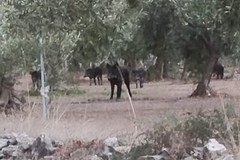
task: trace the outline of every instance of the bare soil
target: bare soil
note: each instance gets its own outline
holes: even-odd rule
[[[37,136],[42,133],[49,134],[53,139],[65,141],[71,139],[79,139],[90,140],[98,138],[101,139],[110,136],[123,136],[124,138],[131,137],[135,130],[134,126],[138,125],[138,134],[151,128],[155,123],[172,118],[177,120],[181,120],[179,117],[187,112],[195,112],[201,109],[208,111],[217,108],[221,109],[224,104],[229,104],[234,105],[238,111],[240,107],[239,99],[240,95],[239,85],[240,87],[240,81],[232,80],[213,80],[210,85],[220,96],[208,98],[189,98],[188,96],[192,93],[196,86],[192,84],[187,84],[177,81],[166,81],[145,83],[143,88],[136,89],[134,83],[130,84],[133,96],[132,101],[133,106],[136,113],[136,123],[134,123],[133,113],[131,107],[128,97],[124,89],[121,100],[109,100],[110,94],[110,85],[105,79],[102,86],[89,86],[88,80],[81,80],[81,84],[71,87],[76,87],[87,92],[81,95],[53,97],[51,105],[48,105],[50,112],[49,120],[45,123],[42,117],[41,100],[41,96],[31,97],[27,97],[28,104],[25,108],[26,113],[14,115],[8,117],[0,116],[1,123],[0,128],[0,132],[24,132],[32,136]],[[31,86],[30,77],[27,76],[20,79],[15,88],[18,90],[28,90]]]

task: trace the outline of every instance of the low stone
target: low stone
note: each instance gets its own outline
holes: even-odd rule
[[[18,157],[20,154],[19,150],[17,150],[12,153],[12,157]]]
[[[221,144],[215,139],[209,139],[208,143],[205,145],[205,149],[206,148],[211,152],[221,152],[221,153],[227,150],[225,146]]]
[[[6,139],[10,139],[15,137],[16,138],[19,134],[20,133],[12,132],[10,133],[5,133],[1,135],[0,134],[0,138]]]
[[[4,151],[10,154],[11,154],[15,151],[18,151],[19,149],[19,147],[14,145],[10,145],[7,147],[2,149],[2,151]]]
[[[123,154],[131,150],[131,146],[118,146],[113,148],[118,152],[122,153]]]
[[[12,137],[9,141],[11,145],[17,145],[18,143],[16,139],[16,137]]]
[[[184,160],[199,160],[191,156],[184,158]]]
[[[170,154],[166,151],[168,150],[163,150],[161,154],[162,155],[148,155],[139,157],[138,160],[171,160]]]
[[[93,155],[95,156],[92,156],[90,160],[104,160],[102,158],[97,156],[98,155]]]
[[[238,160],[233,158],[235,157],[232,155],[226,154],[228,155],[224,155],[216,159],[217,160]]]
[[[44,158],[42,159],[47,160],[53,160],[55,158],[52,156],[44,156]]]
[[[209,157],[211,159],[216,159],[224,155],[224,154],[227,150],[225,146],[221,144],[215,139],[209,139],[208,143],[205,145],[203,150],[203,154],[205,157]]]
[[[16,141],[17,139],[18,143],[23,144],[32,144],[34,142],[34,138],[32,138],[28,136],[25,134],[18,134],[16,138]]]
[[[118,145],[118,139],[116,137],[113,137],[105,139],[104,144],[104,145],[114,147]]]
[[[51,138],[50,139],[49,135],[45,134],[41,134],[40,138],[41,136],[41,142],[45,142],[46,146],[46,148],[52,148],[53,146]]]
[[[160,160],[164,159],[165,160],[163,156],[159,155],[145,155],[147,156],[142,156],[137,159],[138,160]]]
[[[0,139],[0,149],[6,147],[8,145],[9,141],[9,139]]]
[[[27,150],[31,148],[31,145],[29,144],[22,144],[21,146],[23,150]]]
[[[117,146],[118,146],[118,139],[115,137],[112,137],[105,139],[103,143],[103,147],[99,153],[97,154],[101,157],[111,157],[112,155],[112,153],[109,148],[113,148]]]

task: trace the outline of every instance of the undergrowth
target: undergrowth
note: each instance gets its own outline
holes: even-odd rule
[[[65,95],[69,96],[72,95],[82,95],[86,94],[86,91],[78,88],[76,87],[72,87],[74,88],[66,88],[61,90],[55,91],[52,93],[55,95],[60,95],[58,96]]]
[[[52,91],[48,94],[50,95],[59,96],[65,96],[63,95],[71,96],[78,95],[82,95],[86,94],[86,91],[82,89],[80,89],[76,87],[71,87],[73,88],[66,88],[58,90]],[[27,91],[22,94],[26,96],[27,95],[28,95],[29,92],[29,97],[30,96],[39,96],[40,94],[40,92],[36,91],[30,90],[28,93]]]
[[[119,160],[122,158],[128,160],[135,160],[139,157],[145,155],[156,155],[161,153],[164,148],[167,148],[172,158],[180,160],[180,159],[184,159],[187,155],[189,156],[192,147],[203,147],[211,137],[216,139],[234,153],[239,151],[234,150],[234,146],[239,146],[239,128],[240,116],[235,113],[234,106],[230,104],[224,105],[225,111],[219,109],[215,109],[212,111],[206,111],[200,110],[196,113],[191,113],[186,116],[179,119],[174,118],[168,121],[163,121],[159,123],[155,124],[154,128],[146,133],[146,138],[142,141],[143,143],[133,146],[131,150],[120,158],[115,158],[115,160]]]

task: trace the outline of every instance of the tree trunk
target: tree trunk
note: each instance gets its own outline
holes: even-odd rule
[[[158,56],[156,62],[155,66],[155,70],[156,74],[155,73],[156,77],[155,75],[155,80],[159,80],[163,79],[163,74],[162,76],[163,70],[163,62],[161,58],[161,57]]]
[[[181,78],[179,79],[183,80],[185,76],[186,70],[186,65],[187,63],[185,59],[184,61],[182,74],[181,72]]]
[[[25,103],[26,103],[26,99],[21,95],[17,93],[14,89],[15,79],[9,78],[8,79],[2,78],[0,88],[0,111],[2,111],[6,114],[5,115],[9,114],[12,110],[18,111],[22,111],[23,108],[20,106]]]
[[[163,78],[165,79],[169,78],[168,72],[169,66],[168,61],[165,57],[164,59],[163,68]]]
[[[131,53],[130,60],[129,59],[130,65],[130,72],[134,69],[136,68],[136,57],[134,53]]]
[[[130,75],[130,79],[132,79],[132,73],[133,69],[137,68],[136,67],[136,58],[134,57],[136,57],[134,53],[130,53],[130,55],[126,58],[124,60],[124,65],[128,67]]]
[[[209,86],[209,85],[211,78],[214,65],[217,63],[219,57],[217,53],[215,52],[213,48],[211,48],[211,52],[209,52],[209,59],[207,65],[206,69],[205,67],[205,72],[203,73],[201,78],[199,82],[198,83],[197,87],[194,92],[190,95],[190,97],[201,96],[203,97],[207,95],[209,96],[214,95],[213,91],[211,89]]]

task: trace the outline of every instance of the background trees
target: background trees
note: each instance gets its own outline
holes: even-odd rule
[[[178,13],[182,22],[181,28],[182,30],[182,34],[181,38],[184,42],[182,47],[184,57],[189,61],[200,76],[198,86],[192,95],[206,95],[206,91],[209,89],[209,85],[214,64],[216,63],[221,55],[233,54],[233,48],[235,48],[237,43],[234,38],[238,33],[238,29],[234,27],[239,25],[239,21],[232,21],[232,16],[237,13],[239,9],[234,7],[239,6],[238,2],[232,1],[233,2],[225,1],[216,1],[214,0],[201,2],[196,0],[191,1],[187,1],[175,2],[178,9]]]
[[[2,75],[24,71],[28,71],[38,67],[39,61],[39,51],[43,46],[45,50],[46,67],[48,78],[48,83],[57,85],[56,81],[63,81],[65,72],[75,72],[88,67],[92,63],[100,63],[105,60],[117,60],[122,59],[127,66],[131,69],[142,66],[150,70],[152,74],[151,78],[156,80],[164,78],[180,78],[182,73],[178,71],[180,62],[184,63],[184,71],[190,71],[199,78],[199,86],[195,93],[197,95],[204,95],[208,89],[212,70],[214,64],[223,54],[233,59],[238,58],[239,45],[239,21],[238,17],[239,13],[240,2],[236,1],[216,0],[205,1],[191,0],[184,0],[180,1],[168,0],[152,1],[124,0],[120,1],[114,0],[109,1],[105,0],[99,1],[71,0],[67,1],[61,0],[53,0],[49,1],[43,0],[36,1],[28,0],[6,0],[1,2],[0,46],[1,50],[0,62],[2,67],[0,71]],[[40,36],[44,39],[44,45],[40,46],[39,41]]]

